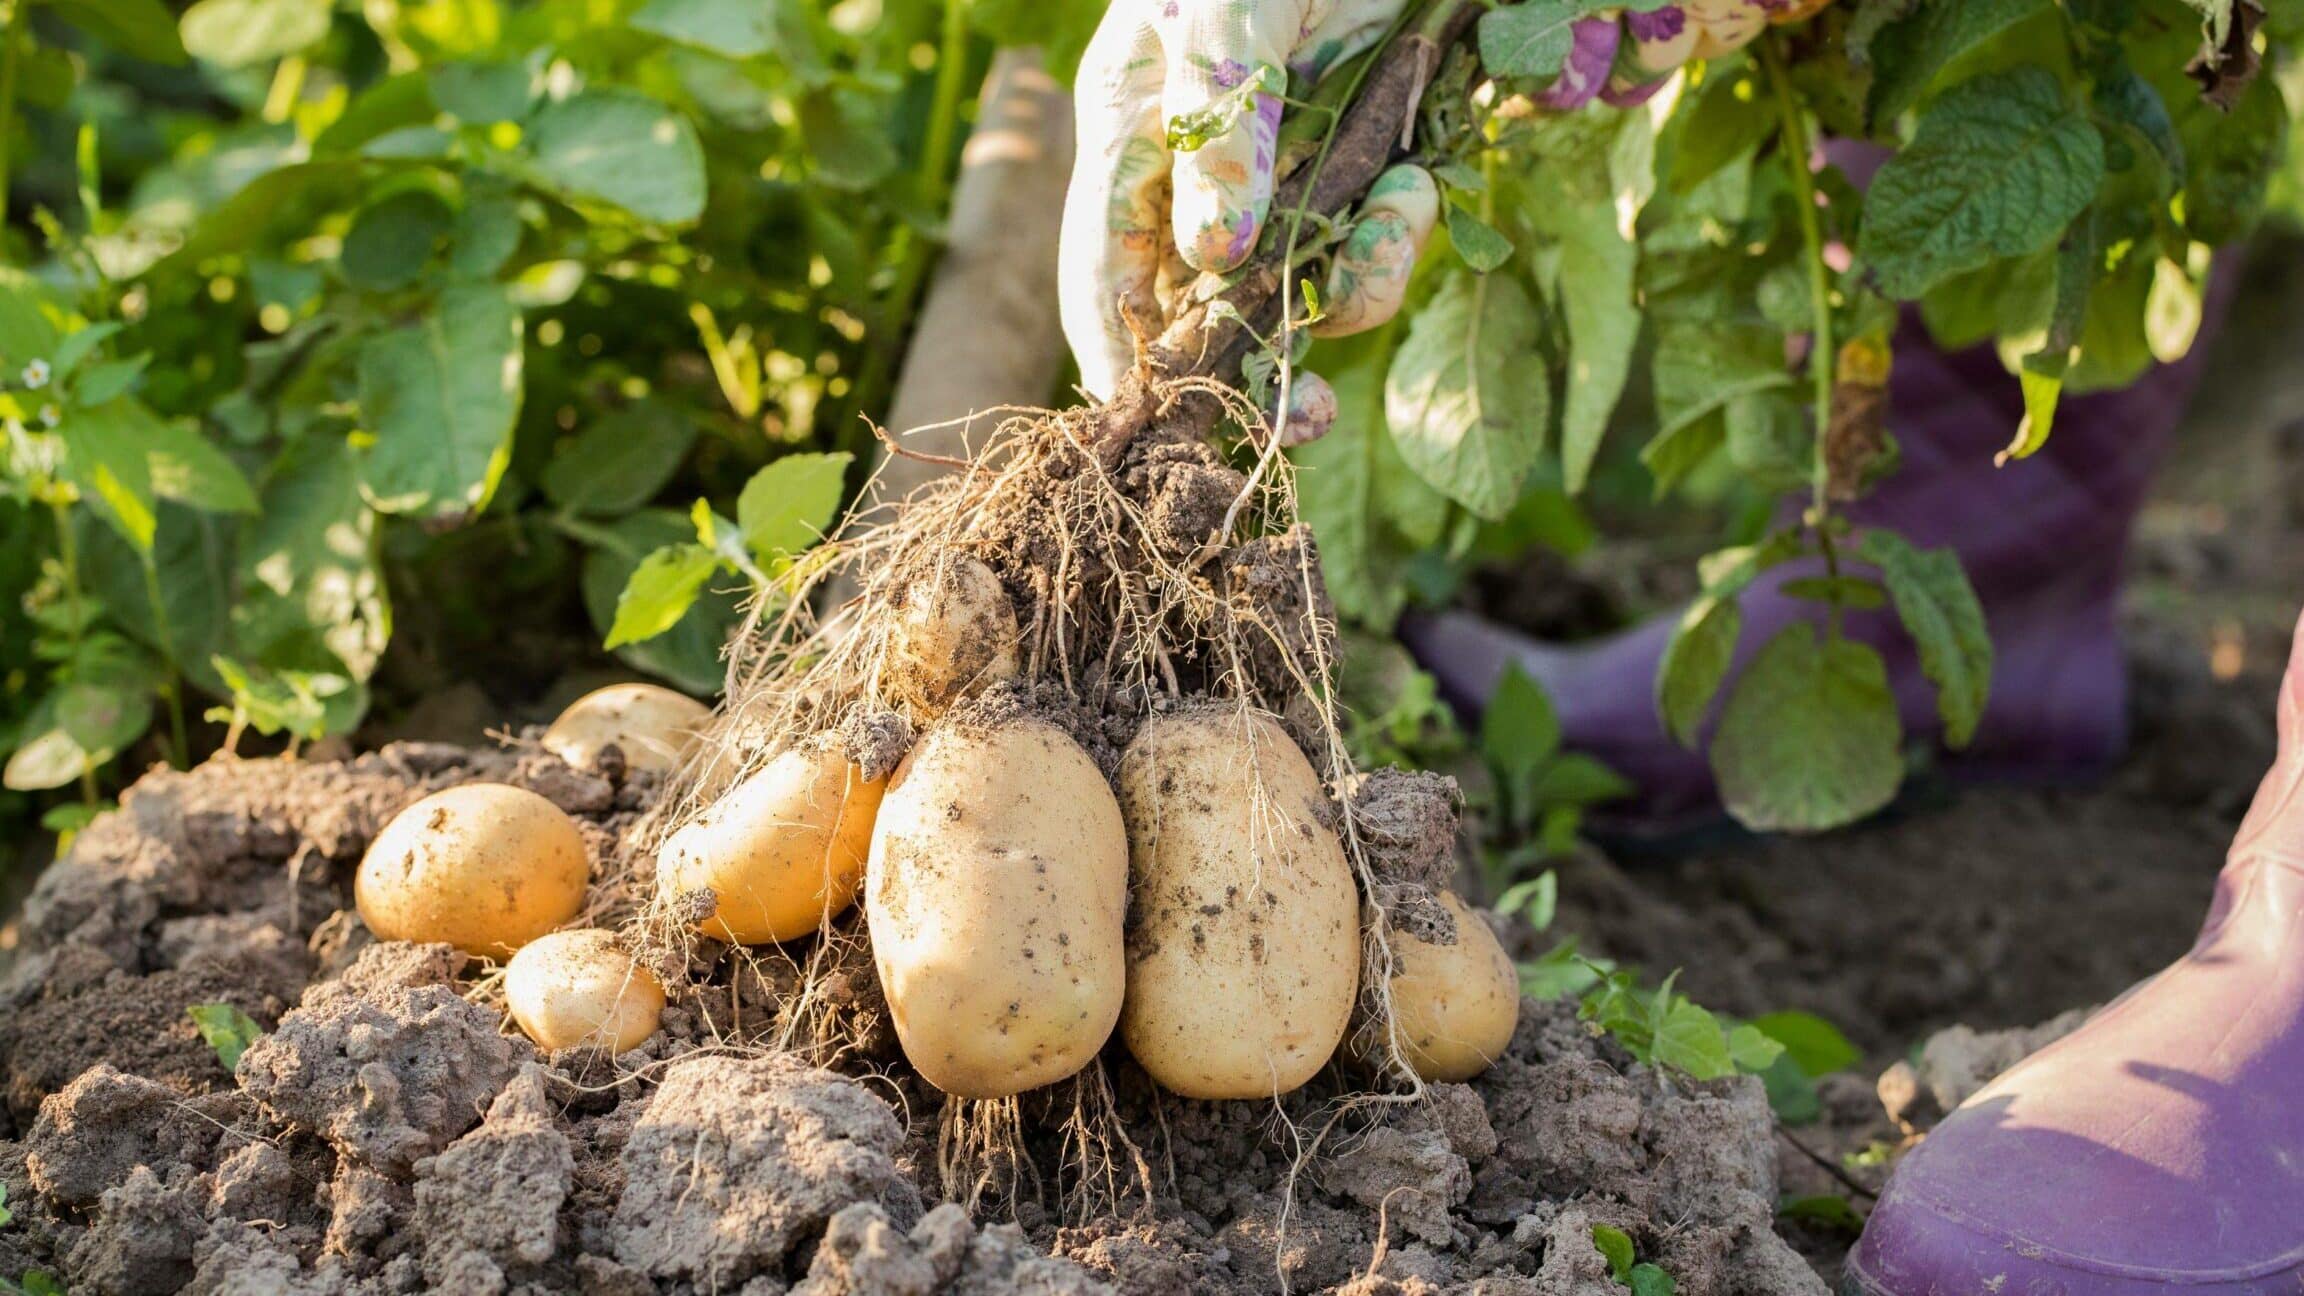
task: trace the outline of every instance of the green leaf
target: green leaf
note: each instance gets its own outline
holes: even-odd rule
[[[762,562],[777,554],[797,555],[827,535],[844,496],[846,475],[853,456],[843,453],[789,454],[768,464],[752,477],[738,497],[738,525],[746,548]]]
[[[1862,1052],[1828,1021],[1812,1013],[1787,1010],[1765,1014],[1752,1020],[1749,1024],[1783,1046],[1786,1054],[1803,1072],[1812,1077],[1819,1077],[1852,1067],[1862,1059]]]
[[[1819,640],[1812,625],[1798,622],[1787,626],[1765,645],[1736,683],[1709,752],[1723,802],[1735,820],[1756,831],[1816,832],[1853,822],[1888,804],[1902,779],[1900,722],[1881,658],[1871,647],[1844,639]]]
[[[1675,119],[1684,118],[1670,164],[1669,183],[1672,192],[1685,195],[1729,165],[1750,154],[1775,133],[1777,126],[1771,95],[1752,64],[1707,75],[1698,90],[1693,104]]]
[[[317,663],[322,650],[356,683],[370,678],[389,638],[393,624],[385,580],[375,547],[376,522],[360,491],[358,456],[344,436],[314,431],[289,446],[274,463],[262,486],[262,507],[241,532],[234,581],[233,625],[240,648],[261,664]]]
[[[211,664],[226,685],[233,705],[209,709],[206,718],[218,723],[247,723],[266,736],[287,733],[306,741],[348,729],[366,709],[366,690],[338,671],[275,670],[242,663],[218,654]]]
[[[458,214],[451,235],[450,269],[457,275],[484,279],[496,274],[518,249],[525,232],[518,201],[507,194],[468,192],[464,205]]]
[[[725,672],[720,653],[743,614],[734,593],[706,588],[688,615],[670,630],[651,639],[618,647],[616,655],[634,668],[665,679],[685,691],[701,696],[716,695],[723,686]],[[688,519],[673,510],[647,508],[586,534],[589,547],[583,564],[582,589],[586,610],[595,628],[604,638],[613,624],[620,594],[643,559],[660,547],[688,542],[694,531]]]
[[[1580,808],[1629,796],[1636,790],[1634,785],[1596,758],[1582,752],[1565,752],[1558,755],[1544,766],[1531,788],[1531,803],[1547,810],[1569,807]]]
[[[157,0],[49,0],[50,6],[68,22],[131,57],[172,66],[188,61],[174,16]]]
[[[1548,929],[1556,917],[1558,898],[1558,878],[1555,871],[1548,869],[1536,877],[1520,882],[1507,889],[1496,901],[1495,908],[1501,914],[1520,914],[1537,932]]]
[[[1568,336],[1560,457],[1566,489],[1572,494],[1582,491],[1629,374],[1642,316],[1634,295],[1638,251],[1620,235],[1612,206],[1579,204],[1560,207],[1547,222],[1559,238],[1558,302]]]
[[[650,399],[600,417],[554,456],[543,472],[541,482],[547,496],[559,507],[574,513],[619,515],[641,507],[658,494],[685,460],[696,439],[696,427],[685,411],[664,401]]]
[[[1843,1195],[1829,1194],[1788,1199],[1779,1206],[1778,1215],[1782,1218],[1841,1232],[1853,1237],[1861,1233],[1864,1227],[1864,1218]]]
[[[347,281],[369,291],[389,291],[407,286],[417,280],[453,221],[446,203],[429,189],[417,188],[398,191],[364,208],[355,218],[341,245],[339,260]]]
[[[1859,251],[1890,296],[1909,301],[1952,274],[1981,267],[1996,257],[2019,257],[2048,246],[2088,204],[2104,171],[2102,139],[2082,108],[2070,101],[2052,73],[2039,68],[2022,68],[1973,79],[1942,94],[1925,114],[1911,144],[1881,168],[1867,195]]]
[[[157,420],[130,398],[121,398],[102,406],[74,411],[62,428],[65,450],[64,477],[95,505],[99,515],[139,551],[150,551],[155,537],[157,498],[152,479],[151,453]]]
[[[136,402],[127,407],[149,422],[146,434],[151,479],[155,495],[210,512],[249,513],[259,508],[256,493],[236,463],[188,422],[162,422]]]
[[[183,13],[180,30],[183,47],[193,56],[223,68],[237,68],[268,61],[305,50],[328,35],[332,7],[328,0],[199,0]]]
[[[1516,794],[1529,786],[1537,773],[1557,752],[1562,737],[1558,718],[1543,689],[1514,662],[1508,663],[1481,720],[1481,748],[1483,759],[1495,773],[1498,782]]]
[[[227,1071],[234,1071],[245,1050],[263,1035],[261,1025],[235,1005],[223,1001],[190,1005],[186,1011],[205,1042],[216,1052],[218,1059]]]
[[[102,361],[89,366],[77,375],[72,384],[73,401],[84,406],[102,404],[126,393],[149,364],[151,356],[147,353],[126,360]]]
[[[624,90],[585,91],[542,108],[529,124],[526,143],[531,152],[530,168],[543,185],[564,197],[605,203],[657,224],[684,225],[699,218],[706,198],[705,160],[694,129],[684,116],[654,99]]]
[[[1633,1296],[1677,1296],[1676,1282],[1669,1273],[1652,1263],[1642,1262],[1633,1266],[1627,1277],[1627,1284]]]
[[[1654,691],[1657,709],[1673,739],[1691,750],[1696,746],[1699,729],[1731,665],[1741,630],[1741,610],[1735,599],[1706,593],[1693,601],[1683,613],[1659,663]]]
[[[1452,247],[1466,266],[1478,273],[1485,273],[1496,269],[1509,260],[1514,250],[1511,241],[1493,227],[1457,204],[1449,203],[1446,207],[1446,221]]]
[[[1700,1081],[1720,1078],[1735,1073],[1736,1067],[1726,1035],[1715,1015],[1683,996],[1671,993],[1668,985],[1658,996],[1659,1009],[1651,1047],[1654,1064],[1675,1068]]]
[[[1871,50],[1877,70],[1870,97],[1870,116],[1877,122],[1896,117],[1917,103],[1936,76],[1960,56],[2020,22],[2051,7],[2051,0],[1941,0],[1920,4],[1912,15],[1883,29],[1872,39]]]
[[[1785,1054],[1786,1050],[1783,1044],[1751,1024],[1738,1024],[1727,1032],[1726,1040],[1727,1048],[1737,1070],[1750,1074],[1763,1073]]]
[[[1759,1073],[1771,1110],[1780,1122],[1788,1126],[1811,1125],[1823,1115],[1822,1097],[1817,1083],[1794,1062],[1788,1053],[1780,1053],[1772,1064]]]
[[[441,110],[464,122],[483,125],[524,119],[536,94],[537,74],[526,61],[479,62],[459,61],[440,65],[429,73],[430,96]]]
[[[867,95],[847,87],[827,87],[810,92],[799,102],[799,126],[814,176],[829,188],[857,191],[871,186],[895,172],[900,160],[888,135],[883,113]]]
[[[753,58],[778,48],[778,5],[769,0],[652,0],[630,19],[633,27],[735,59]]]
[[[1478,22],[1477,37],[1482,69],[1492,76],[1544,78],[1560,73],[1574,44],[1574,24],[1602,6],[1592,0],[1526,0],[1490,10]]]
[[[1656,496],[1661,499],[1680,481],[1712,457],[1725,441],[1724,420],[1714,415],[1688,420],[1665,428],[1643,447],[1640,457],[1655,481]]]
[[[1994,653],[1981,606],[1954,549],[1918,550],[1894,531],[1867,530],[1858,546],[1859,557],[1880,567],[1901,622],[1918,649],[1922,671],[1935,685],[1947,743],[1955,748],[1965,746],[1973,736],[1989,696]]]
[[[522,400],[522,317],[500,288],[491,284],[457,284],[444,291],[432,309],[416,323],[363,341],[357,358],[361,417],[375,438],[364,468],[364,482],[377,509],[447,517],[479,511],[490,500],[509,460],[511,436]]]
[[[1627,1282],[1636,1255],[1632,1238],[1622,1230],[1606,1224],[1597,1224],[1592,1227],[1592,1238],[1595,1247],[1608,1263],[1611,1275],[1619,1282]]]
[[[1427,482],[1481,516],[1499,520],[1509,513],[1540,454],[1550,403],[1548,381],[1528,363],[1536,348],[1541,323],[1524,287],[1510,276],[1448,272],[1437,295],[1413,318],[1408,336],[1395,354],[1387,378],[1385,414],[1402,459]]]
[[[2214,246],[2236,241],[2253,228],[2260,215],[2268,187],[2288,156],[2289,113],[2277,78],[2267,75],[2253,80],[2228,115],[2196,104],[2183,114],[2180,133],[2188,165],[2181,197],[2183,225],[2193,238]]]
[[[617,602],[615,616],[604,646],[610,649],[650,639],[670,629],[687,614],[708,579],[719,569],[720,559],[712,550],[693,544],[668,546],[646,556],[631,576]]]

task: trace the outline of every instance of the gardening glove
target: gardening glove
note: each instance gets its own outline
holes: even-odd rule
[[[1226,272],[1238,266],[1254,249],[1273,196],[1282,95],[1291,76],[1303,87],[1384,35],[1405,0],[1116,0],[1083,56],[1076,88],[1078,151],[1064,216],[1059,254],[1062,322],[1090,394],[1108,397],[1136,358],[1137,338],[1155,335],[1170,318],[1168,298],[1198,271]],[[1336,256],[1321,327],[1330,334],[1378,325],[1397,310],[1414,257],[1438,216],[1437,188],[1419,169],[1397,168],[1380,179]],[[1335,405],[1326,385],[1299,373],[1293,377],[1281,439],[1294,442],[1320,434]],[[1206,134],[1198,149],[1171,149],[1167,125],[1179,117]]]

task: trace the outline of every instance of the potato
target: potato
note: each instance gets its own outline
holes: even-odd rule
[[[958,698],[1018,674],[1018,629],[1014,610],[998,577],[981,560],[958,553],[941,562],[910,590],[890,635],[883,673],[883,689],[892,701],[908,705],[927,716],[939,714]]]
[[[860,770],[830,745],[818,741],[785,750],[760,770],[734,785],[662,844],[657,857],[657,893],[665,901],[705,888],[716,894],[716,908],[698,926],[707,935],[741,944],[781,942],[812,932],[852,903],[861,881],[874,822],[887,781],[864,780]]]
[[[1210,709],[1159,717],[1149,721],[1122,757],[1118,789],[1128,829],[1134,904],[1122,1038],[1153,1079],[1181,1095],[1199,1098],[1268,1098],[1300,1087],[1327,1063],[1347,1029],[1357,993],[1360,956],[1359,904],[1350,867],[1335,833],[1323,824],[1326,795],[1308,760],[1269,715]]]
[[[542,745],[571,766],[590,767],[596,763],[603,749],[612,744],[618,747],[628,768],[664,773],[675,768],[696,734],[711,720],[711,709],[682,694],[648,683],[629,683],[605,687],[584,695],[561,712],[542,737]]]
[[[1390,986],[1398,1043],[1404,1058],[1423,1080],[1461,1082],[1478,1075],[1503,1053],[1517,1026],[1520,996],[1517,971],[1487,922],[1453,894],[1441,893],[1440,900],[1456,921],[1457,939],[1454,945],[1429,944],[1394,928],[1390,940],[1395,966]]]
[[[1025,718],[990,727],[951,724],[929,731],[892,778],[872,844],[866,908],[879,974],[904,1053],[923,1076],[945,1092],[976,1099],[1008,1096],[1071,1076],[1090,1062],[1113,1030],[1125,988],[1126,838],[1118,806],[1100,770],[1071,738],[1047,722]]]
[[[551,1051],[590,1044],[618,1054],[639,1045],[658,1029],[666,995],[659,981],[620,948],[613,933],[595,928],[558,931],[542,936],[522,947],[508,962],[504,983],[509,1009],[516,1023],[537,1044]]]
[[[443,790],[414,803],[391,820],[370,846],[355,876],[355,905],[366,924],[380,939],[451,943],[471,953],[501,958],[574,917],[582,907],[590,871],[585,844],[575,821],[541,795],[504,784],[476,783]]]

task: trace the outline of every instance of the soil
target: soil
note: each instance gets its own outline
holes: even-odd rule
[[[0,996],[0,1173],[16,1223],[0,1234],[0,1273],[46,1269],[83,1292],[251,1291],[1260,1292],[1272,1291],[1601,1293],[1610,1286],[1590,1238],[1594,1223],[1623,1227],[1690,1292],[1823,1292],[1821,1283],[1773,1228],[1778,1175],[1767,1100],[1756,1081],[1670,1082],[1585,1030],[1567,1004],[1528,1003],[1508,1055],[1471,1085],[1434,1085],[1422,1099],[1342,1106],[1339,1077],[1275,1103],[1187,1103],[1161,1094],[1115,1050],[1088,1077],[1005,1106],[947,1105],[896,1062],[882,1033],[821,1070],[715,1019],[728,982],[677,994],[660,1035],[612,1063],[581,1051],[544,1056],[504,1027],[481,968],[444,947],[370,941],[348,913],[350,877],[364,844],[394,811],[443,785],[486,777],[555,796],[604,852],[649,790],[643,775],[603,780],[537,755],[402,744],[343,762],[214,760],[188,773],[152,772],[42,879],[20,918],[23,949]],[[183,1010],[215,998],[238,1004],[265,1032],[228,1073]],[[1006,1120],[1022,1142],[975,1141],[1013,1159],[952,1157],[969,1124]],[[1448,793],[1407,785],[1390,793],[1404,804]],[[1083,1159],[1073,1137],[1100,1139],[1100,1161]],[[1108,1165],[1110,1179],[1083,1183],[1082,1165]]]

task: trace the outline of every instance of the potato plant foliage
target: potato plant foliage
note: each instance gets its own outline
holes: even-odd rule
[[[1572,555],[1595,541],[1595,519],[1645,497],[1728,519],[1655,682],[1656,704],[1674,736],[1708,750],[1730,811],[1752,827],[1815,831],[1851,821],[1885,804],[1902,780],[1904,738],[1878,653],[1841,634],[1841,609],[1892,603],[1916,645],[1952,746],[1972,738],[1990,688],[1993,653],[1979,605],[1956,558],[1848,524],[1841,510],[1891,471],[1897,456],[1882,397],[1900,307],[1914,303],[1938,343],[1993,344],[2022,385],[2026,414],[2005,458],[2030,455],[2051,435],[2062,394],[2119,387],[2192,345],[2211,252],[2249,232],[2290,167],[2284,45],[2304,24],[2304,6],[2274,0],[1843,0],[1726,58],[1693,65],[1643,107],[1531,112],[1529,100],[1569,56],[1569,22],[1604,7],[1581,0],[1523,0],[1482,15],[1477,50],[1452,55],[1423,102],[1453,253],[1427,256],[1402,316],[1377,333],[1314,346],[1305,363],[1332,378],[1342,408],[1331,437],[1296,451],[1304,512],[1319,534],[1331,588],[1346,617],[1381,632],[1413,601],[1446,601],[1475,565],[1545,546]],[[1792,626],[1730,678],[1742,630],[1737,598],[1761,572],[1799,559],[1822,567],[1790,590],[1820,604],[1816,627]],[[1835,164],[1812,173],[1804,161],[1827,139],[1871,145],[1885,161],[1861,189]],[[1789,521],[1771,506],[1788,494],[1806,503]]]
[[[10,593],[0,619],[0,753],[14,813],[36,792],[78,786],[93,804],[122,754],[196,758],[204,709],[229,726],[306,738],[346,732],[363,718],[392,644],[403,697],[453,683],[531,627],[589,624],[627,664],[697,694],[716,693],[736,599],[686,544],[716,509],[764,552],[802,548],[838,502],[868,414],[883,415],[912,307],[937,249],[942,207],[977,78],[997,41],[1043,40],[1068,59],[1095,17],[1007,3],[483,0],[350,7],[309,0],[16,0],[0,43],[0,186],[10,215],[0,273],[0,585]],[[688,585],[675,605],[618,606],[630,576],[659,549]],[[798,498],[742,491],[759,469],[810,479]],[[529,665],[556,674],[578,636],[560,634]]]

